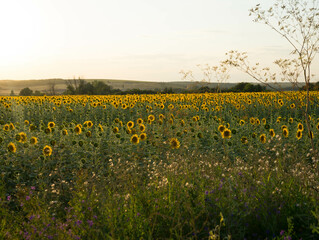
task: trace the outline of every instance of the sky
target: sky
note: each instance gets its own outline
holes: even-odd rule
[[[256,61],[265,66],[270,66],[275,59],[288,57],[291,49],[287,42],[265,25],[254,23],[249,15],[249,9],[259,3],[267,8],[273,0],[128,0],[3,0],[0,5],[0,80],[11,80],[63,78],[104,79],[116,79],[154,81],[176,81],[181,80],[180,70],[193,70],[196,77],[200,78],[200,72],[195,65],[200,64],[218,65],[220,61],[225,60],[225,53],[231,50],[247,51],[252,62]],[[249,77],[236,71],[231,71],[231,78],[228,82],[251,81]]]

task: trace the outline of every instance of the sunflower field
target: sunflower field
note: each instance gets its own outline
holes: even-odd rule
[[[307,115],[306,113],[306,92],[268,92],[264,93],[228,93],[82,96],[0,97],[0,239],[301,239],[319,239],[319,92],[311,92]]]

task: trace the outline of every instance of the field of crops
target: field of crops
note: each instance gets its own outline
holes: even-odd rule
[[[179,94],[104,96],[0,97],[0,239],[11,239],[227,239],[319,239],[319,162],[318,154],[319,144],[319,92],[310,92],[309,127],[305,120],[306,94],[301,92],[265,93]]]

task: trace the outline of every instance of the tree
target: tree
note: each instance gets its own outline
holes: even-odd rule
[[[217,83],[216,91],[221,93],[221,84],[227,82],[225,81],[229,79],[229,70],[227,64],[224,63],[226,62],[221,62],[220,65],[216,66],[211,66],[208,64],[202,65],[198,64],[197,66],[201,71],[203,75],[201,80],[199,82],[194,76],[192,71],[186,71],[181,70],[180,73],[182,76],[182,80],[188,80],[196,83],[195,86],[189,85],[192,87],[196,87],[197,83],[201,83],[201,87],[207,86],[207,84],[211,83],[212,79],[214,79]]]
[[[34,91],[27,87],[25,88],[24,88],[20,91],[19,95],[22,96],[32,96],[33,92]]]
[[[304,113],[309,136],[311,134],[310,125],[308,116],[310,103],[309,91],[311,79],[313,76],[311,72],[311,66],[314,58],[319,50],[319,15],[318,0],[277,0],[275,4],[265,11],[259,4],[249,10],[254,22],[262,23],[268,26],[273,30],[284,38],[292,48],[291,55],[293,59],[279,59],[274,62],[280,69],[281,80],[287,80],[293,83],[297,86],[299,77],[302,77],[305,83],[306,95],[306,103]],[[237,51],[229,51],[228,58],[225,62],[242,70],[258,81],[262,82],[272,88],[267,82],[270,80],[278,80],[276,73],[270,73],[270,68],[263,68],[259,71],[259,63],[253,66],[250,65],[247,59],[247,53],[240,53]],[[311,138],[312,149],[314,149],[313,142]]]
[[[10,96],[15,96],[15,94],[13,90],[11,90]]]

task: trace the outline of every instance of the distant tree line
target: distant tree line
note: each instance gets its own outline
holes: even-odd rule
[[[309,91],[319,91],[319,81],[315,83],[309,83]],[[301,87],[301,90],[306,91],[306,86],[302,86],[304,87]]]
[[[255,84],[242,82],[235,85],[234,87],[226,89],[219,89],[216,87],[212,87],[204,86],[197,88],[188,89],[174,88],[169,88],[167,87],[161,90],[158,89],[152,90],[130,89],[126,90],[115,89],[111,86],[101,81],[87,82],[81,79],[76,79],[67,81],[67,87],[65,92],[62,93],[65,95],[114,95],[137,94],[175,93],[201,93],[232,92],[263,92],[268,91],[265,86],[259,84]],[[45,94],[48,95],[55,95],[55,91],[51,91],[43,93],[37,90],[35,91],[31,90],[28,86],[20,91],[19,96],[41,96]],[[315,83],[316,84],[310,83],[309,89],[312,91],[319,91],[319,82]],[[305,90],[305,86],[299,89],[301,90]],[[13,92],[10,93],[13,95]]]

